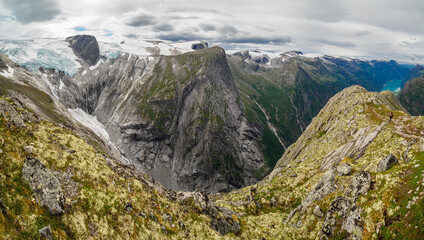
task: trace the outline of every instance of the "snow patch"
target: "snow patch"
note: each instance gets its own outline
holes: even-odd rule
[[[100,60],[95,64],[97,65],[91,66],[89,68],[90,70],[94,70],[100,66],[103,62],[102,58],[101,60]]]
[[[57,100],[59,100],[59,98],[56,91],[54,87],[50,82],[48,79],[47,74],[39,72],[41,76],[44,81],[48,86],[50,90],[50,91]]]
[[[59,89],[62,90],[65,86],[65,85],[62,81],[61,79],[60,82]]]
[[[110,143],[110,137],[103,124],[98,121],[96,116],[91,115],[87,113],[83,110],[79,108],[75,108],[77,109],[68,109],[73,118],[83,125],[87,127],[92,130],[95,134],[107,142]]]
[[[87,72],[87,70],[85,70],[82,72],[82,76],[84,76]]]
[[[14,68],[13,68],[8,65],[7,64],[8,69],[7,70],[3,70],[3,72],[0,72],[0,75],[7,78],[12,78],[14,75]]]

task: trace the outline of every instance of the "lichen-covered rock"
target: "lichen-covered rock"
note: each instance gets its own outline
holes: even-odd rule
[[[341,176],[343,176],[350,175],[350,174],[352,170],[352,168],[350,164],[346,163],[344,163],[340,164],[337,168],[337,173]]]
[[[51,214],[60,214],[64,213],[64,201],[65,203],[64,195],[62,191],[60,183],[50,170],[41,162],[35,158],[29,157],[24,161],[23,172],[23,178],[30,186],[35,196],[37,202],[41,205],[47,207]]]
[[[227,218],[221,216],[217,218],[212,218],[211,223],[211,227],[217,231],[221,234],[224,235],[230,232],[237,233],[239,232],[241,228],[241,224],[240,223],[235,221],[231,218],[227,217]]]
[[[13,106],[8,102],[2,99],[0,99],[0,116],[2,116],[16,126],[22,128],[26,128],[26,126],[23,120]]]
[[[385,171],[391,168],[394,164],[398,163],[398,159],[392,154],[391,154],[387,156],[387,157],[380,161],[377,167],[376,171],[379,172]]]
[[[355,199],[360,195],[365,195],[369,190],[371,186],[371,177],[370,173],[366,171],[363,171],[356,174],[344,193],[344,196]]]
[[[336,190],[336,187],[334,183],[335,177],[336,175],[334,169],[329,169],[329,170],[325,172],[319,182],[316,184],[314,188],[307,196],[298,207],[293,210],[286,219],[285,222],[288,223],[293,217],[296,212],[299,212],[308,207],[313,201],[322,199],[323,198]]]
[[[52,234],[50,225],[44,227],[40,229],[39,228],[39,232],[40,234],[42,239],[44,239],[51,240],[52,238]]]

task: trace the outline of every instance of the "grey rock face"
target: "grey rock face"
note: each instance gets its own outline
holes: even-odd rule
[[[326,215],[324,223],[320,234],[328,237],[332,235],[334,231],[336,224],[341,224],[341,229],[346,231],[351,234],[351,239],[362,239],[362,228],[361,209],[357,207],[355,203],[357,199],[361,194],[364,195],[369,191],[371,184],[371,176],[369,172],[363,171],[354,176],[353,180],[346,190],[343,197],[338,197],[332,202],[328,211]]]
[[[23,167],[23,178],[30,186],[35,196],[37,203],[48,208],[49,212],[52,214],[60,214],[64,213],[64,208],[63,208],[65,200],[64,195],[62,191],[60,183],[50,170],[46,168],[46,166],[37,159],[29,157],[25,161]]]
[[[335,172],[333,169],[329,169],[329,170],[325,172],[320,181],[316,184],[315,188],[311,191],[298,207],[291,212],[285,221],[287,223],[291,220],[296,212],[300,212],[307,208],[313,201],[322,199],[323,198],[336,190],[336,187],[334,182],[335,178]]]
[[[95,37],[90,35],[77,35],[70,37],[66,38],[66,40],[71,45],[69,45],[72,49],[75,55],[82,59],[82,60],[90,66],[95,65],[98,60],[100,56],[100,53],[98,43]]]
[[[72,79],[66,75],[53,75],[49,76],[53,85],[57,86],[61,82],[66,86],[58,90],[59,99],[70,109],[80,108],[92,115],[105,125],[111,141],[115,143],[118,149],[140,169],[168,188],[179,190],[192,191],[196,189],[202,189],[209,193],[214,192],[226,191],[256,183],[262,176],[256,176],[257,169],[266,168],[259,142],[261,134],[261,127],[248,123],[242,103],[229,68],[224,50],[216,47],[176,56],[157,56],[153,58],[141,59],[136,56],[125,54],[100,65],[94,70],[87,70],[84,74],[76,73]]]
[[[398,159],[392,154],[391,154],[387,156],[387,157],[380,161],[377,167],[377,170],[375,171],[380,172],[385,171],[391,168],[394,164],[398,163]]]
[[[47,226],[43,228],[39,229],[39,233],[40,233],[42,239],[44,239],[51,240],[52,238],[52,234],[50,225]]]
[[[420,151],[423,152],[424,152],[424,138],[420,138]]]
[[[341,176],[350,175],[351,171],[352,171],[352,167],[348,163],[344,163],[337,166],[337,173]]]

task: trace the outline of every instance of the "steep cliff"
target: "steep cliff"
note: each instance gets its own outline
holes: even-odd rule
[[[88,69],[77,73],[72,77],[60,73],[45,71],[50,81],[56,89],[60,100],[71,110],[79,108],[96,117],[105,127],[110,138],[120,151],[137,166],[167,187],[188,190],[203,189],[209,192],[227,191],[254,183],[262,178],[272,166],[265,163],[260,143],[261,127],[247,122],[245,111],[226,60],[226,55],[223,49],[215,47],[175,56],[160,56],[143,59],[133,55],[124,54],[115,59],[111,59],[95,68]]]

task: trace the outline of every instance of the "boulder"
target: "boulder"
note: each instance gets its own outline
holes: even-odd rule
[[[346,163],[343,163],[339,165],[336,170],[337,170],[337,172],[339,176],[343,176],[350,175],[350,174],[352,170],[352,168],[350,164]]]
[[[49,212],[52,214],[60,214],[64,213],[64,204],[65,200],[64,195],[59,182],[50,170],[41,162],[37,158],[27,157],[24,163],[23,168],[23,180],[29,184],[35,196],[37,203],[48,208]]]
[[[297,174],[296,173],[292,173],[291,175],[290,173],[290,177],[294,177],[293,178],[297,177]]]
[[[420,151],[423,152],[424,152],[424,138],[420,138]]]
[[[32,146],[25,146],[24,149],[25,152],[29,154],[33,153],[34,151],[34,147]]]
[[[39,229],[39,233],[40,233],[42,239],[44,239],[51,240],[52,238],[52,234],[50,225],[48,225],[43,228]]]
[[[398,159],[392,154],[391,154],[387,156],[387,157],[380,161],[380,162],[377,167],[377,170],[375,171],[380,172],[385,171],[391,168],[394,164],[398,163]]]
[[[271,207],[273,207],[277,205],[277,201],[276,201],[275,197],[273,197],[269,200]]]
[[[362,171],[362,172],[357,173],[347,188],[344,194],[346,197],[355,199],[356,200],[359,195],[366,195],[371,186],[371,177],[370,173],[366,171]]]
[[[132,203],[128,202],[124,205],[124,207],[125,211],[129,213],[131,213],[133,211],[133,207]]]
[[[314,208],[313,213],[315,216],[320,218],[324,216],[324,215],[319,206],[318,205]]]

